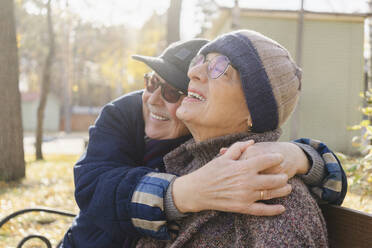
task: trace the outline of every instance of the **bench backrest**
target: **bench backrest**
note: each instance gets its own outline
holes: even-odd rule
[[[349,248],[360,247],[372,248],[372,215],[358,211],[342,207],[325,204],[326,205],[321,205],[321,208],[326,221],[329,239],[329,243],[331,248],[341,248],[345,247]]]

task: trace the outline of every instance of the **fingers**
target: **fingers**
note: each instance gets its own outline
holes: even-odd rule
[[[250,141],[241,142],[237,142],[235,143],[229,148],[227,150],[223,155],[231,159],[235,160],[239,159],[239,158],[244,151],[250,146],[255,143],[254,142],[253,140],[248,140]]]
[[[292,190],[292,186],[289,184],[279,188],[267,190],[261,190],[257,191],[257,199],[262,200],[267,200],[275,198],[283,197],[289,195]]]
[[[263,174],[278,174],[282,172],[283,172],[284,168],[283,163],[280,164],[275,166],[274,166],[270,168],[266,169],[260,172]]]
[[[270,205],[257,202],[259,203],[254,203],[249,206],[247,210],[247,214],[258,216],[274,216],[282,213],[286,210],[285,209],[283,205],[276,204],[278,205]]]
[[[273,175],[256,175],[254,179],[253,177],[253,182],[255,186],[256,189],[264,190],[267,189],[273,189],[282,187],[286,185],[288,181],[288,175],[286,174],[277,174]]]
[[[257,172],[260,172],[273,167],[280,165],[283,161],[283,159],[284,159],[282,155],[278,153],[274,153],[270,154],[266,154],[253,157],[246,160],[245,161],[245,162],[250,164]],[[243,159],[242,163],[244,161]]]

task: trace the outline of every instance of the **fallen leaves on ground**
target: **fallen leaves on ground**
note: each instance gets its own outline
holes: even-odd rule
[[[17,182],[6,183],[0,181],[0,219],[18,210],[27,208],[44,207],[67,211],[74,213],[78,213],[78,208],[74,200],[73,166],[79,157],[75,155],[47,155],[43,161],[34,161],[31,156],[26,156],[26,178]],[[51,241],[53,248],[57,245],[70,225],[73,219],[70,217],[66,217],[53,214],[40,212],[34,213],[33,212],[20,215],[14,218],[4,225],[0,230],[0,247],[5,248],[13,248],[25,237],[31,234],[40,234],[47,237]],[[30,240],[22,247],[46,247],[41,241],[35,240]]]
[[[31,156],[26,156],[26,178],[18,182],[5,183],[0,181],[0,219],[14,212],[25,208],[44,207],[78,213],[78,208],[74,200],[73,167],[79,156],[71,155],[49,155],[42,161],[34,161]],[[28,213],[19,216],[11,220],[0,229],[0,248],[15,248],[21,239],[31,234],[40,234],[45,236],[51,241],[53,248],[57,245],[72,222],[72,218],[46,213]],[[346,197],[343,206],[360,210],[366,212],[372,213],[372,198],[364,198],[362,202],[359,194],[349,192]],[[46,247],[42,242],[30,240],[22,247],[33,248]]]
[[[354,157],[345,155],[341,153],[336,153],[337,156],[342,164],[348,178],[348,192],[342,206],[358,210],[372,214],[372,181],[368,182],[369,178],[372,178],[372,174],[370,173],[372,160],[370,156],[362,157]]]

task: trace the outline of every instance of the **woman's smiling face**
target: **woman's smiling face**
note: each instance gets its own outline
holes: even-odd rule
[[[239,72],[230,65],[222,75],[215,79],[211,79],[207,72],[208,68],[208,63],[221,54],[211,53],[207,55],[204,63],[200,63],[189,69],[188,74],[190,81],[188,89],[188,96],[184,98],[181,105],[177,111],[177,117],[185,123],[193,135],[196,141],[201,141],[210,138],[241,132],[248,130],[249,113],[242,88],[240,79]]]

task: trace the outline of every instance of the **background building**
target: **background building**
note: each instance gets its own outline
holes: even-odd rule
[[[302,94],[299,104],[297,117],[292,116],[292,120],[287,121],[282,140],[288,140],[294,124],[293,118],[296,118],[297,137],[310,137],[325,141],[333,150],[348,153],[354,153],[356,149],[351,147],[351,138],[358,133],[348,131],[347,127],[359,123],[362,117],[358,109],[362,105],[362,100],[359,95],[364,86],[364,22],[368,15],[364,13],[330,12],[305,11],[304,16],[302,46],[302,63],[303,75]],[[262,33],[277,41],[286,47],[295,60],[296,56],[296,46],[298,35],[299,11],[293,10],[283,10],[239,8],[238,13],[235,8],[220,7],[218,15],[212,23],[212,27],[204,33],[205,37],[212,38],[236,28],[252,29]]]
[[[37,123],[37,108],[38,108],[40,93],[21,93],[22,103],[22,119],[23,127],[24,131],[29,132],[35,132]],[[58,132],[60,129],[60,102],[58,98],[53,94],[49,94],[45,111],[44,119],[43,123],[45,132]]]

